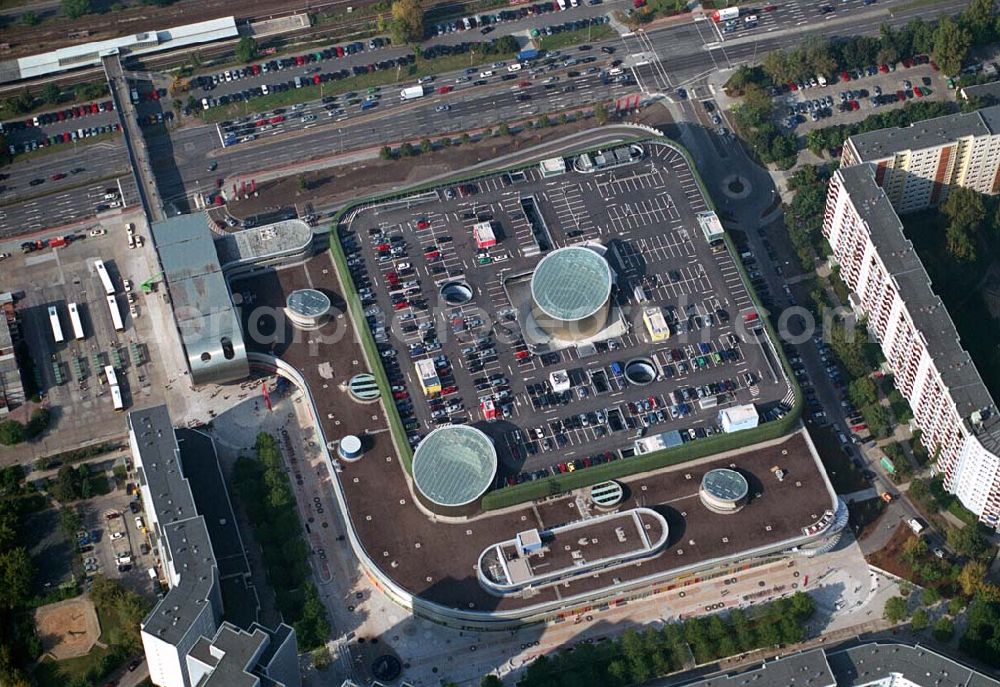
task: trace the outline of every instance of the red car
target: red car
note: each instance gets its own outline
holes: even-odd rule
[[[920,87],[914,87],[913,91],[915,96],[919,98],[919,97],[923,97],[924,93],[922,91]]]
[[[408,393],[405,391],[398,391],[393,393],[393,398],[396,400],[402,400],[408,398]]]
[[[530,353],[525,350],[520,351],[516,351],[514,355],[515,359],[520,360],[525,360],[530,357]]]
[[[438,250],[433,250],[425,253],[425,258],[428,260],[434,260],[440,258],[440,254]]]
[[[401,310],[409,307],[408,301],[404,300],[393,304],[393,310]]]
[[[390,245],[387,243],[376,244],[375,249],[380,252],[386,252],[390,250]]]
[[[448,85],[445,85],[438,87],[437,92],[439,94],[447,94],[453,90],[453,86]]]
[[[651,396],[647,399],[651,406],[651,408],[655,410],[658,406],[657,399],[653,396]]]
[[[65,143],[71,142],[72,138],[71,134],[68,132],[66,132],[62,134],[63,142],[67,142]]]
[[[314,85],[319,85],[321,82],[321,77],[318,73],[313,76],[313,81]]]
[[[843,70],[840,74],[840,79],[845,82],[850,81],[850,76],[848,72]]]
[[[530,82],[526,81],[522,81],[517,84],[519,88],[525,88],[531,86]]]
[[[912,59],[908,58],[903,58],[901,62],[903,66],[903,67],[908,68],[912,67],[914,63]]]
[[[65,117],[65,116],[64,112],[60,111],[55,113],[56,120],[59,121],[64,121]]]
[[[338,58],[340,58],[344,57],[345,52],[343,47],[338,45],[335,49]]]
[[[857,111],[860,107],[860,106],[858,102],[858,101],[854,100],[850,101],[851,110]]]
[[[798,87],[796,83],[788,80],[787,84],[789,88],[792,92],[794,92],[798,91]]]
[[[279,115],[272,117],[269,119],[269,123],[274,124],[278,124],[284,121],[285,117],[282,115]]]
[[[56,181],[65,178],[67,175],[64,173],[56,173],[51,176],[51,180]]]
[[[422,219],[418,221],[416,225],[418,229],[426,229],[430,227],[430,222],[425,219]]]
[[[302,56],[295,56],[294,58],[296,65],[300,66],[304,64],[306,59]]]
[[[90,113],[95,114],[99,113],[99,107],[97,103],[91,103],[90,106]]]
[[[898,101],[903,101],[906,99],[904,91],[900,90],[897,90],[896,95],[897,102]]]
[[[255,121],[255,126],[258,127],[264,126],[266,124],[266,120],[264,119],[259,119]]]
[[[448,395],[453,394],[457,392],[457,386],[446,386],[442,388],[441,393],[443,395]]]

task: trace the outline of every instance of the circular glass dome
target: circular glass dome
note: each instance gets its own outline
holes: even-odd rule
[[[442,299],[450,305],[462,305],[471,302],[474,294],[471,288],[467,283],[459,281],[446,282],[442,287],[440,291]]]
[[[531,291],[534,302],[545,314],[557,320],[570,321],[587,318],[602,309],[608,301],[612,284],[611,270],[605,258],[593,250],[579,245],[559,249],[549,254],[537,265],[531,280]]]
[[[748,494],[748,484],[746,478],[735,470],[725,468],[713,469],[704,475],[702,482],[702,489],[711,496],[722,501],[729,501],[736,502],[745,499]]]
[[[446,507],[463,506],[476,500],[491,486],[497,470],[497,455],[493,443],[481,430],[465,425],[452,425],[437,428],[430,432],[418,445],[413,456],[412,467],[414,483],[422,495],[435,504]]]
[[[328,313],[331,307],[331,300],[326,294],[314,289],[301,289],[292,292],[287,298],[286,305],[289,310],[303,317],[310,318],[315,318],[320,317]]]

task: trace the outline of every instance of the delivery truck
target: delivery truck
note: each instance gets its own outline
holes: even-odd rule
[[[422,85],[415,86],[404,88],[400,93],[400,99],[404,101],[419,98],[424,95],[424,90]]]
[[[711,16],[713,21],[717,23],[736,19],[740,16],[740,11],[738,7],[728,7],[722,9],[714,10]]]

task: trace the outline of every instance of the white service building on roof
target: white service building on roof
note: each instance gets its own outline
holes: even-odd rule
[[[485,221],[477,223],[473,227],[473,233],[476,243],[477,248],[488,248],[497,244],[495,233],[490,222]]]
[[[567,166],[565,158],[558,157],[542,160],[539,164],[539,170],[542,177],[547,178],[565,174],[567,170]]]
[[[724,432],[728,433],[757,427],[759,422],[759,416],[753,404],[745,404],[724,409],[719,412],[719,420]]]
[[[717,215],[714,211],[704,211],[697,213],[696,217],[700,227],[707,242],[711,243],[722,240],[725,232]]]

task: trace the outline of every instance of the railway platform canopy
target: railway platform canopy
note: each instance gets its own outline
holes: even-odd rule
[[[22,80],[53,75],[69,70],[90,67],[100,67],[102,56],[118,53],[133,55],[147,55],[163,51],[239,37],[235,16],[230,16],[159,30],[146,31],[106,40],[89,42],[12,60],[0,61],[0,83],[10,83]]]

